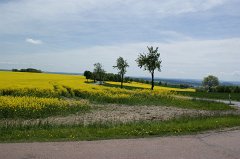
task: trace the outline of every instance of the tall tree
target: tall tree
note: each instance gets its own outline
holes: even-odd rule
[[[210,75],[208,76],[203,79],[202,85],[206,88],[207,88],[209,92],[211,92],[213,87],[215,87],[219,85],[219,81],[218,78],[212,75]]]
[[[121,77],[121,88],[123,88],[123,84],[124,76],[125,75],[127,71],[126,70],[127,66],[128,68],[129,66],[126,60],[125,60],[121,57],[119,57],[116,62],[117,64],[118,65],[112,67],[115,68],[116,68],[120,71],[118,72]]]
[[[88,83],[88,78],[89,80],[92,76],[92,72],[87,70],[84,72],[84,76],[86,77]]]
[[[157,46],[155,50],[152,46],[150,47],[146,47],[148,48],[148,52],[147,54],[143,53],[140,53],[138,58],[136,60],[137,63],[140,68],[142,68],[143,66],[144,70],[150,71],[149,72],[151,73],[152,81],[151,83],[152,85],[151,89],[153,90],[154,88],[154,73],[156,69],[160,72],[161,70],[161,64],[162,62],[160,58],[160,53],[158,53],[158,48]]]
[[[94,66],[94,71],[93,71],[96,76],[96,77],[100,82],[101,85],[103,83],[104,73],[105,75],[105,70],[103,68],[102,64],[98,63],[95,63]]]

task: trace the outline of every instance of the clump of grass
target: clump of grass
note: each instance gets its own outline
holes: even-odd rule
[[[140,137],[174,135],[191,134],[207,130],[218,129],[236,126],[240,126],[240,120],[239,116],[233,115],[228,115],[226,116],[204,117],[185,117],[178,119],[171,119],[173,120],[159,122],[159,121],[150,122],[146,121],[140,122],[135,122],[124,124],[94,124],[86,126],[82,125],[51,125],[47,123],[44,124],[19,126],[3,125],[0,126],[0,142],[17,142],[36,141],[43,141],[82,140],[97,140],[102,139],[125,138],[133,138]]]

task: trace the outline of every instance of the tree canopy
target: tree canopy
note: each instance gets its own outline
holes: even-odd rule
[[[203,79],[202,85],[206,88],[207,88],[209,92],[211,92],[213,87],[215,87],[219,85],[219,81],[217,77],[212,75],[210,75],[206,77]]]
[[[93,72],[96,77],[96,79],[100,81],[100,84],[102,84],[105,72],[105,69],[104,71],[103,67],[101,63],[95,63],[94,66],[94,71]]]
[[[157,46],[155,50],[152,46],[150,47],[146,47],[148,48],[148,52],[147,54],[143,53],[140,53],[138,58],[136,60],[137,63],[140,68],[144,68],[144,70],[146,70],[150,72],[152,77],[152,85],[151,89],[153,90],[154,86],[154,73],[156,69],[160,72],[161,70],[161,65],[162,61],[160,59],[160,53],[158,53],[158,48]]]
[[[119,57],[116,62],[117,64],[118,65],[112,67],[119,69],[118,70],[120,71],[118,72],[121,77],[121,89],[123,87],[123,83],[124,75],[125,75],[127,71],[126,68],[129,67],[129,66],[126,60],[125,60],[121,57]]]
[[[88,82],[88,78],[89,80],[92,76],[92,72],[87,70],[84,72],[84,75],[86,78]]]

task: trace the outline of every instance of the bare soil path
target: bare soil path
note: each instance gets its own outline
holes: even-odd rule
[[[20,143],[0,144],[0,158],[3,159],[74,159],[137,159],[200,159],[240,159],[240,130],[230,130],[232,131],[216,132],[212,132],[203,134],[183,136],[136,139],[109,140],[95,141],[67,142],[32,143]]]
[[[186,109],[173,107],[159,106],[131,106],[123,105],[109,104],[104,105],[93,105],[91,111],[89,112],[69,115],[67,116],[50,117],[43,119],[20,120],[12,119],[0,120],[0,124],[10,123],[13,124],[18,124],[20,123],[25,125],[36,124],[40,122],[42,123],[46,122],[52,124],[62,124],[67,125],[78,124],[82,124],[86,125],[94,123],[103,123],[107,122],[116,123],[125,123],[133,121],[162,121],[183,116],[209,116],[219,114],[240,114],[240,109],[236,110],[224,111],[210,111],[202,110]]]

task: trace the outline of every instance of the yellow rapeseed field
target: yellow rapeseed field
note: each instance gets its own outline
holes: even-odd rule
[[[159,86],[154,86],[154,89],[157,90],[165,90],[172,91],[176,91],[180,92],[178,91],[191,92],[195,92],[196,90],[192,88],[181,89],[179,88],[174,88]],[[124,86],[136,87],[139,88],[146,88],[146,89],[151,87],[151,85],[143,83],[133,82],[129,83],[124,83]],[[120,85],[120,83],[118,82],[107,82],[107,83],[115,85]]]
[[[97,90],[102,89],[107,89],[106,87],[92,84],[85,83],[86,81],[84,76],[76,75],[66,75],[56,74],[34,73],[12,72],[1,72],[0,70],[0,89],[12,88],[16,89],[17,88],[28,88],[49,89],[54,89],[54,86],[66,86],[75,89],[84,89],[84,87],[87,89],[92,88]],[[195,92],[195,89],[189,89],[171,88],[167,87],[155,86],[154,88],[157,90],[178,91],[182,91]],[[140,83],[134,82],[130,82],[132,83],[124,83],[125,86],[136,87],[150,89],[151,86],[147,84]],[[120,83],[118,82],[106,82],[108,83],[116,85],[120,85]]]
[[[8,72],[0,71],[0,89],[5,88],[32,88],[49,89],[53,89],[53,85],[56,84],[65,83],[69,83],[70,85],[75,83],[76,85],[83,84],[84,84],[85,78],[82,76],[67,75],[55,74],[36,73],[16,72]]]
[[[29,97],[25,96],[21,97],[5,96],[0,96],[0,118],[11,118],[15,117],[30,118],[47,117],[46,116],[57,114],[60,114],[77,110],[82,110],[87,108],[88,104],[88,102],[84,100],[76,101],[73,100],[69,101],[61,99],[55,98],[49,98]]]
[[[55,114],[55,112],[64,112],[66,108],[70,108],[68,101],[59,98],[66,97],[75,97],[92,101],[108,103],[117,103],[128,104],[147,103],[157,101],[162,101],[163,104],[169,102],[173,96],[175,91],[196,91],[193,89],[182,89],[162,87],[156,86],[154,91],[150,90],[150,85],[133,82],[131,83],[125,83],[124,85],[135,88],[137,89],[122,89],[106,85],[97,85],[93,83],[86,83],[85,76],[75,75],[48,74],[46,73],[38,73],[8,72],[0,71],[0,116],[10,116],[15,117],[13,115],[25,117],[23,114],[27,114],[29,116],[34,117],[33,114],[38,117],[48,114],[48,115]],[[115,82],[107,82],[112,85],[118,85],[121,83]],[[81,105],[81,100],[80,103],[76,103],[73,105]],[[87,105],[83,101],[83,105]]]

